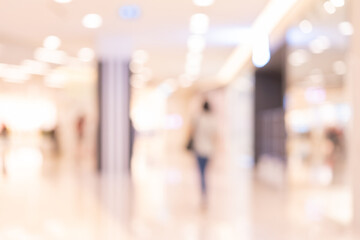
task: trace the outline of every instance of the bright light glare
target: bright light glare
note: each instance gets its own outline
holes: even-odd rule
[[[31,60],[27,59],[29,60],[24,60],[21,65],[22,68],[25,73],[39,75],[44,75],[48,72],[49,68],[49,66],[47,63]]]
[[[214,0],[193,0],[193,3],[198,6],[204,7],[211,6],[214,2]]]
[[[299,25],[299,29],[304,33],[307,34],[312,32],[313,28],[313,27],[310,21],[306,20],[302,20],[304,21],[301,21]]]
[[[21,98],[6,96],[0,96],[0,119],[7,123],[10,129],[17,131],[32,131],[37,130],[46,126],[54,126],[56,122],[57,117],[57,113],[56,108],[53,103],[46,100],[38,99],[40,100],[31,100],[31,101],[27,98]]]
[[[202,58],[202,54],[198,53],[194,53],[190,52],[187,55],[186,59],[186,63],[190,65],[193,65],[200,66],[202,62],[203,56]]]
[[[271,55],[270,57],[269,39],[267,34],[263,31],[256,31],[254,35],[254,39],[253,52],[252,59],[253,63],[256,67],[260,68],[266,65],[270,60]]]
[[[336,8],[332,2],[328,1],[326,1],[323,5],[323,6],[325,10],[328,14],[334,14],[336,12]]]
[[[67,60],[67,56],[65,52],[63,51],[55,50],[51,50],[43,48],[39,48],[37,49],[36,49],[34,54],[34,58],[39,61],[51,63],[56,64],[65,64]]]
[[[295,66],[299,66],[303,64],[309,59],[309,55],[308,52],[302,49],[300,49],[295,51],[290,54],[288,60],[291,65]]]
[[[55,2],[60,3],[69,3],[73,1],[71,0],[54,0]]]
[[[80,60],[86,62],[90,62],[94,59],[95,55],[94,51],[92,49],[88,48],[81,48],[78,53],[78,55],[77,55]]]
[[[198,53],[203,51],[205,49],[206,43],[204,37],[196,35],[193,35],[189,37],[187,44],[190,51],[190,52],[194,52]]]
[[[98,28],[101,26],[103,21],[101,16],[97,14],[88,14],[83,17],[82,22],[84,27],[93,29]]]
[[[5,161],[7,172],[10,177],[24,178],[25,177],[35,176],[39,174],[43,163],[43,157],[39,149],[27,147],[28,148],[23,148],[11,150],[5,157]]]
[[[345,22],[341,22],[338,26],[339,30],[343,35],[348,36],[352,35],[354,31],[353,25],[349,22],[343,21]]]
[[[337,61],[333,63],[333,71],[338,75],[343,75],[347,73],[347,67],[345,62],[341,61]]]
[[[188,65],[188,63],[185,67],[185,73],[192,76],[198,76],[200,74],[201,68],[200,66],[196,66]]]
[[[43,43],[44,48],[52,50],[55,50],[59,48],[61,44],[61,41],[59,37],[55,36],[51,35],[53,36],[50,36],[46,37]]]
[[[22,67],[15,65],[6,65],[2,70],[0,73],[0,77],[2,77],[5,82],[18,83],[22,83],[30,79],[30,75],[26,72],[24,70]]]
[[[65,73],[59,71],[55,71],[45,77],[44,80],[44,84],[49,87],[56,88],[64,88],[68,78],[67,77]]]
[[[190,29],[191,33],[196,34],[204,34],[207,32],[209,24],[209,18],[206,14],[200,13],[193,15],[190,20]]]
[[[343,7],[345,5],[345,1],[343,0],[330,0],[332,4],[336,7]]]

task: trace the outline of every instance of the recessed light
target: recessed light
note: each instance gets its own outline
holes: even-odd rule
[[[193,2],[195,5],[203,7],[210,6],[214,3],[214,0],[193,0]]]
[[[336,12],[336,8],[332,2],[328,1],[326,1],[323,5],[323,6],[325,10],[328,14],[334,14]]]
[[[61,41],[59,37],[55,36],[49,36],[47,37],[46,37],[43,43],[43,45],[46,49],[55,50],[59,48],[61,44]]]
[[[88,14],[83,17],[82,22],[84,27],[93,29],[98,28],[101,26],[103,21],[101,16],[97,14]]]
[[[345,5],[345,1],[343,0],[330,0],[332,4],[336,7],[343,7]]]
[[[348,36],[352,35],[354,31],[353,26],[350,22],[348,22],[344,21],[346,22],[341,22],[338,26],[339,30],[343,35]]]
[[[197,13],[192,16],[190,20],[190,29],[191,33],[196,34],[204,34],[207,32],[209,24],[209,17],[205,14],[201,13]]]
[[[204,37],[197,35],[193,35],[189,37],[188,42],[188,47],[190,51],[190,52],[194,52],[197,53],[202,52],[205,48],[206,43]]]

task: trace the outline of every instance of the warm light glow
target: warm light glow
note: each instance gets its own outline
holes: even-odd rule
[[[336,12],[336,8],[332,2],[328,1],[326,1],[323,5],[323,6],[325,10],[328,14],[334,14]]]
[[[34,58],[39,61],[51,63],[56,64],[65,64],[67,60],[67,54],[63,51],[55,50],[51,50],[43,48],[40,48],[36,49],[34,54]]]
[[[353,34],[354,30],[353,26],[350,22],[344,21],[345,22],[341,22],[338,26],[339,30],[341,33],[342,34],[346,36],[349,36]]]
[[[24,70],[21,66],[13,65],[4,65],[0,73],[0,77],[6,82],[17,83],[22,83],[30,79],[30,75],[26,72]]]
[[[193,35],[189,37],[188,42],[188,47],[190,52],[194,52],[198,53],[203,51],[205,48],[206,43],[204,37],[196,35]]]
[[[44,84],[49,87],[56,88],[64,88],[66,83],[68,79],[65,73],[64,73],[60,71],[55,71],[45,77],[44,80]]]
[[[343,7],[345,4],[345,0],[330,0],[332,4],[336,7]]]
[[[193,3],[198,6],[204,7],[211,6],[214,2],[214,0],[193,0]]]
[[[84,16],[82,22],[84,27],[93,29],[98,28],[101,26],[103,21],[101,16],[97,14],[88,14]]]
[[[199,13],[193,15],[190,20],[190,32],[194,34],[204,34],[207,32],[209,24],[209,17],[205,14]]]
[[[81,48],[78,53],[78,55],[77,55],[80,60],[84,62],[90,62],[94,59],[95,55],[94,51],[92,49],[88,48]]]
[[[43,157],[39,149],[35,148],[27,147],[26,148],[12,149],[5,157],[5,163],[8,175],[13,178],[22,178],[35,177],[39,175],[40,173],[43,162]]]
[[[24,60],[21,65],[22,68],[25,73],[37,75],[45,75],[48,71],[50,67],[49,66],[47,63],[37,61],[33,60]]]
[[[46,37],[43,43],[44,48],[52,50],[55,50],[59,48],[61,44],[61,41],[59,37],[55,36],[49,36],[47,37]]]
[[[301,21],[299,25],[299,29],[304,33],[307,34],[312,32],[313,28],[313,27],[310,21],[306,20],[302,20],[304,21]]]

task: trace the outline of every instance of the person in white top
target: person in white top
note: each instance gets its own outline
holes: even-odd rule
[[[209,160],[213,154],[215,148],[216,132],[216,122],[212,113],[210,105],[206,100],[202,105],[202,110],[199,114],[194,121],[193,126],[193,149],[196,156],[200,174],[201,186],[201,190],[203,197],[206,197],[207,190],[206,177],[206,171]]]

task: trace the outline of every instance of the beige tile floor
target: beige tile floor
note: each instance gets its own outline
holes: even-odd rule
[[[91,157],[84,154],[75,154],[71,157],[57,158],[45,153],[42,164],[36,164],[36,153],[27,151],[24,158],[33,159],[25,168],[20,165],[12,164],[12,169],[0,177],[0,240],[41,240],[62,239],[71,240],[136,239],[208,240],[236,239],[249,240],[305,240],[309,239],[344,240],[360,239],[351,234],[348,226],[339,224],[323,216],[320,204],[310,201],[314,195],[308,195],[308,191],[290,190],[277,190],[256,181],[251,170],[241,168],[234,163],[227,162],[225,157],[220,157],[212,161],[208,172],[209,194],[207,209],[201,206],[198,190],[198,179],[195,162],[188,153],[176,149],[170,154],[163,151],[151,151],[147,139],[138,141],[134,159],[134,170],[132,180],[125,176],[100,176],[93,171]],[[12,160],[16,162],[24,156],[20,154]],[[310,200],[304,205],[305,200]]]

